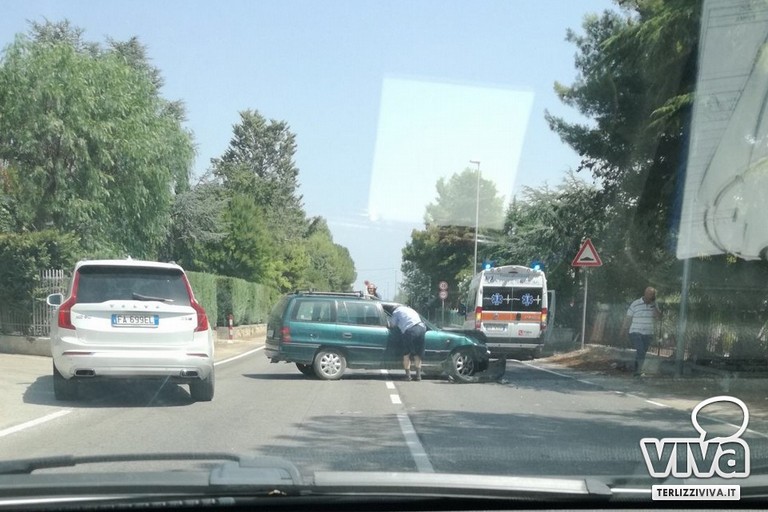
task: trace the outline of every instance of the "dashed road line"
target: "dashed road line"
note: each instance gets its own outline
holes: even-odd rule
[[[397,405],[402,404],[402,402],[399,395],[397,394],[391,394],[390,397],[391,403]]]

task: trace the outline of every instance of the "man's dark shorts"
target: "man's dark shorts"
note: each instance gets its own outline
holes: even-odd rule
[[[425,339],[426,327],[422,324],[416,324],[405,331],[401,337],[402,343],[402,356],[410,355],[424,357],[425,349]]]

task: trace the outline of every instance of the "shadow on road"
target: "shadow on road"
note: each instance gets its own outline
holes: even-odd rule
[[[162,380],[119,381],[111,380],[86,380],[78,382],[78,400],[64,401],[56,400],[53,391],[53,377],[48,375],[39,377],[27,388],[23,396],[24,402],[28,404],[65,406],[75,408],[144,407],[165,407],[186,406],[194,403],[187,390],[186,386]]]

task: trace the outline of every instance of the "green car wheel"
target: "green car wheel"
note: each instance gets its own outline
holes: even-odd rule
[[[316,354],[313,365],[315,373],[320,379],[327,380],[336,380],[340,379],[346,369],[347,364],[345,356],[341,351],[334,349],[322,349]]]

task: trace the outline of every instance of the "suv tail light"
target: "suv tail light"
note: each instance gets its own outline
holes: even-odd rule
[[[191,306],[197,314],[197,325],[195,329],[195,332],[207,331],[209,327],[209,323],[207,317],[207,315],[204,309],[194,298],[191,302]]]
[[[540,323],[541,321],[540,327],[541,325],[541,331],[545,330],[547,326],[548,312],[547,308],[542,308],[541,311],[541,318]]]
[[[58,328],[69,329],[74,330],[75,326],[72,324],[71,317],[71,308],[76,302],[76,296],[72,296],[61,304],[58,310]]]
[[[482,307],[477,307],[475,311],[475,329],[478,330],[481,328],[482,311]]]
[[[291,342],[290,329],[289,327],[285,326],[281,328],[281,338],[282,342],[286,343],[290,343]]]
[[[79,285],[79,272],[76,272],[73,280],[70,297],[63,302],[59,307],[58,312],[58,328],[76,330],[71,320],[71,308],[76,304]]]
[[[192,291],[190,283],[186,275],[183,275],[183,280],[190,299],[190,304],[197,314],[197,325],[194,332],[198,332],[207,331],[209,328],[209,322],[205,310],[196,300]]]

